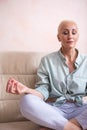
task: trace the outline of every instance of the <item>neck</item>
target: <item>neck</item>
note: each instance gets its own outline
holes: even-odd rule
[[[62,53],[65,57],[67,61],[71,61],[71,62],[75,61],[75,60],[77,56],[77,52],[75,48],[69,50],[64,48],[61,48],[61,51]]]

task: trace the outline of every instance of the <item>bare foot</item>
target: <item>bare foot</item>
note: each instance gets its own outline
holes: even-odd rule
[[[81,128],[80,124],[79,124],[75,118],[71,119],[69,121],[77,126]]]
[[[64,127],[64,130],[81,130],[83,129],[74,123],[70,121],[67,121],[67,122]]]

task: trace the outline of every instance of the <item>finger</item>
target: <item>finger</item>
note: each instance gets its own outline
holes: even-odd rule
[[[18,94],[20,94],[20,91],[19,82],[15,82],[14,85],[15,89],[15,93]]]
[[[12,78],[10,78],[7,83],[6,91],[10,93],[11,93],[12,87],[14,83],[14,79]]]
[[[15,89],[12,83],[9,87],[9,91],[8,89],[9,93],[14,93],[15,91]]]
[[[9,92],[10,84],[10,79],[9,79],[6,86],[6,91]]]
[[[18,82],[16,81],[14,81],[11,85],[10,89],[9,90],[10,93],[14,94],[18,94],[17,89]]]

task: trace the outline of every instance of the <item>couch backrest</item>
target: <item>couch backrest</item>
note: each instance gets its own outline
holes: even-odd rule
[[[25,120],[21,114],[19,108],[19,101],[20,97],[19,95],[15,95],[7,93],[6,92],[6,85],[9,78],[12,77],[21,82],[27,86],[34,88],[34,86],[36,82],[36,72],[40,62],[41,58],[42,57],[48,53],[40,52],[0,52],[0,124],[1,122],[5,122],[16,121]]]

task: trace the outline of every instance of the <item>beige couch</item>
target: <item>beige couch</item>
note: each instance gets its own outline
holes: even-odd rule
[[[19,108],[19,101],[20,97],[19,95],[15,95],[7,93],[6,92],[6,85],[9,78],[10,77],[12,77],[21,82],[27,86],[34,88],[34,86],[36,82],[37,76],[36,77],[36,72],[42,56],[46,55],[48,53],[42,53],[38,52],[32,53],[34,52],[0,52],[0,130],[38,130],[39,128],[39,126],[30,121],[26,120],[21,114]]]

